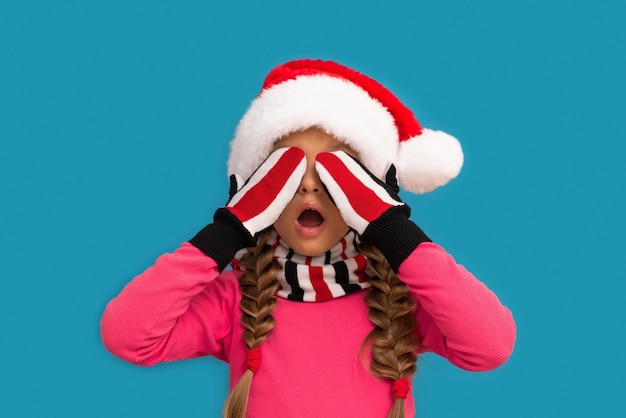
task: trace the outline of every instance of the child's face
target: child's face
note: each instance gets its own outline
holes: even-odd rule
[[[326,193],[315,168],[315,158],[318,153],[342,150],[358,158],[357,154],[350,148],[333,137],[316,128],[312,128],[307,130],[293,133],[275,142],[274,149],[286,147],[296,147],[303,150],[307,159],[307,168],[298,191],[274,225],[275,229],[284,241],[297,253],[307,256],[314,256],[322,254],[334,246],[348,231],[348,227],[339,212]]]

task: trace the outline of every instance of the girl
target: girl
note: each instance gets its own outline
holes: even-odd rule
[[[159,362],[212,355],[230,364],[231,390],[224,412],[226,417],[402,417],[415,415],[410,387],[417,355],[431,350],[465,370],[484,371],[499,367],[511,354],[515,339],[515,325],[511,315],[493,293],[454,260],[409,219],[409,208],[398,198],[399,187],[422,194],[446,183],[459,173],[463,158],[458,141],[442,132],[423,129],[413,115],[390,91],[365,75],[330,61],[294,60],[270,71],[262,90],[240,122],[232,142],[228,168],[231,184],[229,203],[215,212],[214,221],[172,253],[161,256],[154,265],[131,281],[106,307],[100,329],[106,348],[130,363],[148,366]],[[231,261],[234,269],[224,270]]]

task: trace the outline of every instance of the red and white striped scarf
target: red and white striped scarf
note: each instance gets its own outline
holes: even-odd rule
[[[374,274],[367,268],[367,260],[365,256],[359,253],[356,247],[356,235],[355,231],[349,231],[335,246],[322,255],[311,257],[301,255],[296,253],[284,243],[275,232],[266,242],[274,247],[274,258],[282,267],[277,279],[282,287],[276,295],[293,301],[314,302],[320,302],[343,296],[370,287],[369,278]]]

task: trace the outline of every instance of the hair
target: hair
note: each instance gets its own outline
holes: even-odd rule
[[[414,331],[415,325],[414,312],[416,303],[410,294],[408,286],[398,278],[381,252],[373,246],[361,243],[358,250],[367,257],[369,267],[376,275],[369,280],[372,286],[364,299],[369,307],[368,316],[374,327],[363,343],[371,346],[371,356],[370,371],[375,377],[391,379],[393,381],[411,376],[416,370],[416,352],[420,345]],[[244,328],[243,338],[249,350],[259,347],[268,337],[275,324],[275,320],[272,314],[277,304],[275,295],[279,288],[279,284],[276,278],[281,267],[273,259],[273,248],[266,244],[268,233],[260,237],[258,246],[250,249],[241,259],[239,264],[243,272],[239,279],[239,286],[242,296],[240,303],[242,315],[240,320]],[[250,388],[254,373],[248,368],[231,391],[224,407],[224,418],[245,418]],[[387,418],[404,418],[404,399],[397,397]]]
[[[240,321],[244,328],[243,338],[249,350],[260,347],[263,342],[268,338],[270,331],[275,327],[275,320],[272,315],[277,303],[275,295],[280,286],[276,278],[280,268],[279,264],[273,260],[273,248],[266,244],[268,233],[260,236],[258,245],[247,252],[241,259],[239,263],[243,272],[239,279],[239,286],[242,297],[240,303],[242,314]],[[253,375],[252,371],[248,369],[244,373],[241,378],[231,391],[224,407],[224,418],[245,418],[250,388]]]
[[[407,378],[416,372],[417,350],[421,345],[414,331],[415,325],[414,313],[416,306],[416,301],[411,295],[408,286],[399,279],[382,253],[375,247],[361,242],[359,246],[359,251],[368,258],[368,267],[376,274],[369,279],[372,287],[365,297],[365,301],[369,307],[368,317],[375,326],[365,339],[365,343],[371,346],[371,360],[370,369],[374,376],[381,378],[387,378],[395,381],[402,378]],[[404,418],[404,398],[397,397],[387,418]]]

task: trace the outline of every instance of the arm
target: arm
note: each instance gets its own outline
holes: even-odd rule
[[[206,226],[188,242],[172,253],[161,256],[154,265],[133,280],[107,307],[101,320],[101,332],[104,344],[115,355],[135,364],[152,365],[159,361],[166,361],[212,354],[225,360],[228,349],[224,347],[232,328],[232,316],[238,293],[236,280],[226,280],[224,275],[218,278],[219,273],[234,257],[238,250],[256,245],[258,235],[273,224],[296,191],[306,167],[304,152],[296,148],[283,148],[273,152],[240,188],[236,178],[231,178],[230,199],[226,206],[217,210],[214,216],[214,222]]]
[[[189,243],[185,243],[171,254],[165,254],[158,258],[155,264],[132,280],[117,297],[108,303],[101,320],[101,334],[104,345],[113,354],[122,359],[137,365],[150,366],[158,362],[190,358],[211,354],[225,361],[225,344],[231,331],[233,310],[236,305],[237,285],[236,280],[229,280],[226,274],[220,277],[217,263]]]
[[[357,160],[341,151],[331,153],[320,153],[316,158],[316,166],[321,179],[329,191],[346,222],[359,233],[362,240],[375,246],[381,251],[400,279],[407,283],[418,303],[417,318],[418,333],[426,350],[432,350],[445,357],[454,364],[462,368],[475,371],[492,369],[499,366],[510,356],[515,339],[515,325],[509,311],[502,305],[494,294],[475,278],[440,247],[432,242],[419,227],[409,220],[410,210],[398,197],[399,190],[393,165],[387,171],[384,182],[373,175]]]
[[[418,303],[418,309],[416,314],[417,330],[422,342],[424,351],[432,351],[446,358],[453,364],[466,370],[475,371],[486,371],[501,366],[508,358],[512,352],[516,336],[516,327],[510,311],[500,303],[496,295],[451,257],[441,246],[428,242],[422,242],[400,266],[398,273],[399,278],[407,284]]]

